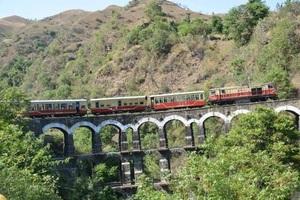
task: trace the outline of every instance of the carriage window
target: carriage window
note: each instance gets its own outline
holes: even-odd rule
[[[214,91],[210,91],[211,95],[215,95],[217,93]]]
[[[268,85],[268,89],[269,87],[270,89],[274,87],[272,85]]]
[[[81,105],[81,109],[85,109],[86,108],[85,105]]]
[[[73,109],[73,105],[69,105],[69,109]]]
[[[110,107],[109,103],[108,105],[107,103],[107,107]]]
[[[199,100],[199,95],[196,95],[195,98],[197,100]]]
[[[96,102],[95,105],[96,108],[99,108],[99,102]]]
[[[225,90],[224,89],[220,91],[222,92],[220,93],[225,94]]]
[[[138,105],[138,102],[135,102],[135,105]]]
[[[124,103],[124,106],[127,106],[127,103]]]
[[[61,104],[61,109],[66,109],[67,105],[68,104],[65,103]]]
[[[130,102],[129,105],[132,105],[132,102]]]
[[[161,97],[159,100],[160,103],[163,103],[163,99]]]
[[[159,103],[158,99],[155,99],[155,102],[156,104]]]
[[[140,105],[143,105],[144,103],[145,102],[140,102]]]
[[[204,95],[202,94],[200,94],[202,100],[203,98],[204,100]]]
[[[171,100],[171,102],[174,102],[175,101],[175,97],[172,97]]]
[[[164,102],[167,102],[167,98],[164,98]]]
[[[104,104],[101,104],[101,107],[104,107]]]

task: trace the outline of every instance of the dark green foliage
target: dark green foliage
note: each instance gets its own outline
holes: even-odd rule
[[[0,120],[3,121],[11,123],[16,121],[23,113],[29,104],[29,101],[24,93],[23,93],[17,88],[12,87],[4,90],[0,90]]]
[[[158,0],[152,0],[147,6],[145,12],[148,17],[151,21],[153,21],[158,18],[166,15],[162,10],[161,6],[159,4]]]
[[[102,129],[100,135],[102,143],[102,148],[104,152],[114,152],[119,150],[119,139],[120,135],[119,134],[119,130],[116,128],[112,126],[109,125],[103,128]]]
[[[262,19],[268,15],[268,7],[260,0],[249,0],[247,4],[241,5],[237,7],[231,9],[227,15],[225,16],[224,23],[224,33],[234,40],[238,45],[244,45],[248,43],[250,39],[253,32],[254,27],[257,25],[258,21]]]
[[[211,20],[211,24],[212,32],[217,33],[222,33],[223,31],[223,21],[221,17],[214,15],[213,15]]]
[[[53,175],[54,169],[57,164],[57,162],[53,160],[47,148],[43,148],[43,143],[35,138],[31,133],[24,134],[18,126],[9,124],[0,120],[0,180],[1,178],[0,189],[1,193],[10,199],[31,199],[35,200],[42,199],[61,199],[56,192],[56,179]]]
[[[159,139],[158,128],[155,124],[151,123],[145,123],[142,125],[141,126],[139,130],[141,143],[142,150],[143,149],[156,149],[159,145]]]
[[[178,25],[178,32],[179,36],[185,36],[189,34],[194,35],[200,35],[205,36],[209,35],[212,31],[212,29],[210,25],[205,22],[201,19],[194,19],[196,20],[189,21],[185,20]]]
[[[23,57],[18,57],[20,56],[16,57],[6,66],[2,72],[0,72],[0,78],[6,82],[9,87],[16,87],[20,86],[23,82],[23,79],[26,74],[28,69],[32,63],[30,61]],[[1,85],[0,88],[1,90]]]
[[[108,182],[116,181],[116,178],[118,178],[118,164],[108,160],[104,160],[106,164],[99,164],[94,166],[94,164],[88,160],[77,160],[77,166],[78,172],[75,178],[75,181],[71,181],[67,179],[63,182],[59,183],[62,187],[61,193],[64,199],[80,200],[85,199],[101,200],[108,199],[115,200],[119,199],[118,195],[109,187],[104,185]]]
[[[79,154],[83,154],[92,153],[92,131],[86,128],[78,128],[73,135],[74,144],[76,153]],[[100,137],[98,134],[96,136]]]
[[[236,59],[232,61],[230,68],[232,75],[233,73],[234,78],[238,84],[244,85],[244,84],[248,83],[247,80],[247,74],[245,68],[245,60],[241,59]]]
[[[185,146],[185,135],[186,131],[185,127],[182,123],[182,122],[175,120],[168,122],[165,127],[167,136],[168,143],[168,147],[170,148],[183,147]]]

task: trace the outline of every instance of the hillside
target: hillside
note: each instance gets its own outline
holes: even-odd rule
[[[130,2],[126,7],[110,6],[102,11],[90,12],[79,10],[71,10],[37,21],[29,21],[16,17],[0,19],[0,72],[1,82],[0,87],[18,86],[32,98],[69,98],[110,96],[144,94],[198,90],[213,87],[248,84],[254,84],[276,80],[273,75],[267,76],[261,71],[267,69],[260,66],[273,65],[267,62],[257,62],[262,60],[263,51],[267,51],[274,37],[282,37],[277,40],[286,40],[285,35],[276,34],[283,20],[291,21],[296,28],[291,30],[297,39],[299,35],[299,7],[295,7],[296,11],[283,10],[271,13],[258,24],[250,41],[247,45],[239,46],[233,40],[221,33],[208,30],[214,16],[209,16],[193,12],[168,1],[158,1],[163,13],[159,19],[150,19],[146,11],[149,6],[149,1],[143,0],[136,0]],[[295,87],[300,88],[300,75],[298,65],[299,51],[286,52],[290,54],[288,74],[283,77],[279,77],[280,81],[285,80],[284,87],[291,81]],[[185,34],[185,20],[198,24],[197,33]],[[283,52],[273,52],[275,57]],[[283,47],[288,49],[299,47]],[[239,68],[237,73],[235,66]]]

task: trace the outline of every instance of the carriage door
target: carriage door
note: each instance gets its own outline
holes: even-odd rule
[[[121,107],[122,105],[121,100],[119,100],[118,103],[118,107]]]
[[[79,113],[80,103],[78,102],[76,102],[76,112]]]

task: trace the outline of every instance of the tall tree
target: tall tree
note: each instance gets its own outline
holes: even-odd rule
[[[258,21],[262,19],[268,15],[269,11],[268,7],[260,0],[249,0],[247,4],[241,5],[237,7],[232,8],[229,12],[225,17],[224,22],[224,33],[235,40],[234,41],[239,45],[244,45],[248,43],[250,39],[253,32],[254,27],[257,25]]]

